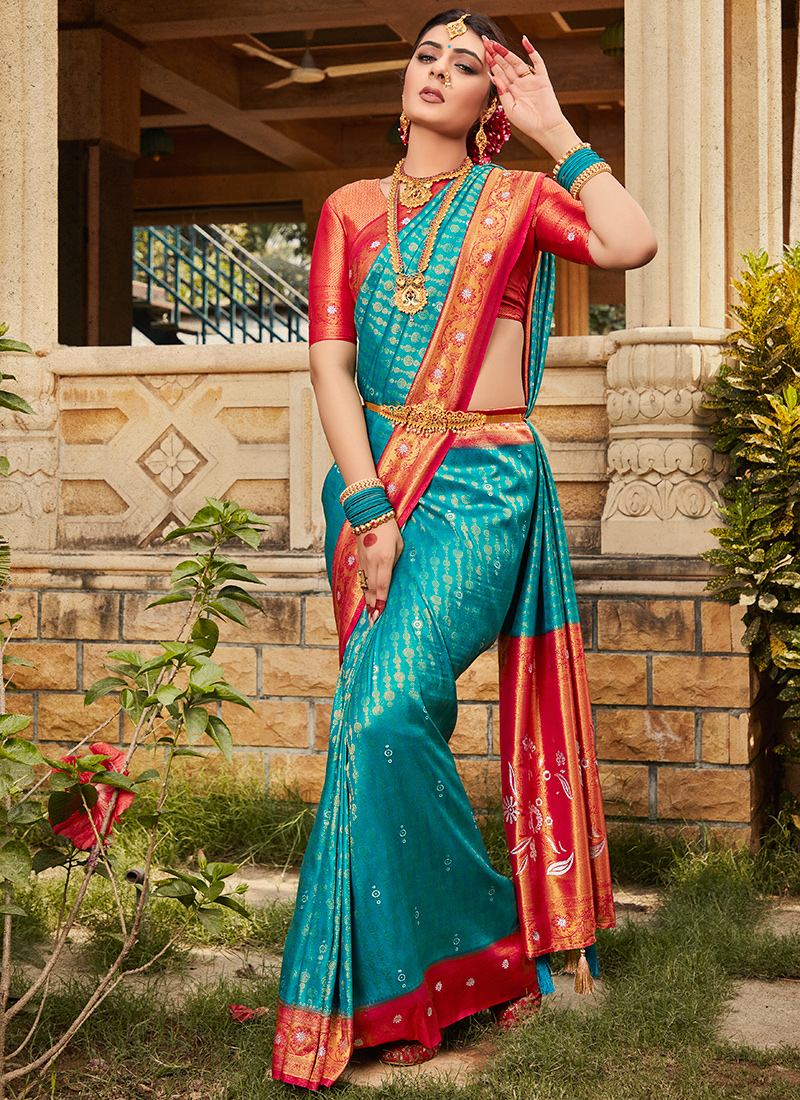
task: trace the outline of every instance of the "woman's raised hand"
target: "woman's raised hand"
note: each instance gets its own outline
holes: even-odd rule
[[[392,519],[357,537],[357,550],[359,565],[367,580],[367,587],[364,592],[370,626],[374,626],[385,607],[393,569],[403,549],[404,543],[396,520]]]
[[[574,133],[562,112],[542,58],[527,38],[523,36],[522,42],[528,56],[527,62],[500,44],[483,36],[483,41],[490,69],[501,103],[510,122],[539,143],[558,160],[568,146],[561,150],[564,139],[563,131],[567,128]]]

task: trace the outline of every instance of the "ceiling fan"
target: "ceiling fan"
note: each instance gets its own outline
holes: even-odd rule
[[[257,39],[247,36],[249,40],[233,42],[233,46],[249,56],[262,59],[289,70],[289,76],[262,87],[276,89],[292,83],[307,84],[320,83],[328,77],[336,77],[369,74],[401,69],[408,63],[405,59],[334,65],[322,69],[316,65],[310,51],[310,44],[314,31],[305,31],[306,50],[299,64],[278,57]]]

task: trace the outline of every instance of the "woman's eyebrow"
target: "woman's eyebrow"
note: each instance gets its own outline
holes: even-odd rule
[[[479,57],[474,52],[464,48],[456,48],[453,53],[463,54],[467,54],[472,57],[483,67],[483,63]],[[442,51],[443,48],[441,44],[432,40],[426,40],[420,43],[418,47],[426,45],[431,46]]]

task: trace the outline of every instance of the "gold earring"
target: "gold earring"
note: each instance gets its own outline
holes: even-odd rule
[[[483,158],[488,140],[488,138],[484,130],[484,126],[491,118],[494,114],[496,109],[496,101],[486,109],[481,116],[478,129],[475,136],[475,144],[480,157]]]
[[[402,110],[399,121],[399,127],[401,140],[403,144],[407,144],[408,140],[408,133],[410,126],[410,121],[406,115],[404,110]]]

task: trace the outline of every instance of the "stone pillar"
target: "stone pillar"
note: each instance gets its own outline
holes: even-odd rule
[[[730,280],[742,267],[739,252],[764,248],[779,254],[782,234],[780,71],[780,0],[698,0],[690,6],[682,0],[628,0],[626,7],[626,184],[651,218],[660,245],[654,262],[627,275],[627,325],[608,366],[610,438],[610,485],[602,525],[603,553],[695,555],[713,544],[707,529],[715,525],[713,510],[722,472],[720,458],[712,452],[701,392],[715,372],[728,315]]]
[[[48,348],[56,342],[57,310],[57,0],[0,0],[0,25],[3,29],[3,43],[0,52],[0,129],[4,150],[0,160],[0,272],[0,319],[9,323],[10,335],[37,348]]]
[[[55,545],[58,447],[54,377],[47,367],[47,353],[57,341],[57,32],[58,0],[0,0],[0,25],[3,29],[3,45],[0,51],[0,131],[4,138],[0,167],[0,319],[9,324],[9,336],[27,342],[37,351],[36,357],[4,354],[0,363],[3,372],[17,375],[10,388],[23,395],[34,409],[34,415],[13,414],[5,409],[0,416],[3,439],[2,453],[9,458],[10,476],[0,480],[0,530],[14,551],[22,547],[50,548]]]
[[[132,263],[133,164],[139,153],[140,46],[114,27],[77,27],[60,31],[59,128],[60,172],[59,203],[61,218],[59,245],[60,288],[60,339],[62,343],[91,346],[129,344],[132,321],[131,271]]]

